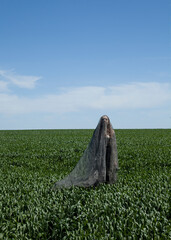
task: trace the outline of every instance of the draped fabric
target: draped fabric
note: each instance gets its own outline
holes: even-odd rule
[[[87,148],[80,159],[75,167],[68,176],[61,180],[55,183],[54,188],[77,186],[84,187],[96,186],[100,183],[109,183],[111,184],[116,182],[117,178],[118,161],[117,152],[116,140],[115,133],[110,122],[109,118],[106,116],[102,116],[94,132],[91,140]]]

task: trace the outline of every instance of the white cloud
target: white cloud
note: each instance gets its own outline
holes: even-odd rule
[[[60,114],[68,112],[74,112],[86,109],[103,110],[112,109],[152,109],[152,108],[165,106],[167,104],[171,103],[171,84],[167,83],[159,83],[155,82],[143,83],[134,83],[117,85],[117,86],[106,87],[88,86],[90,87],[64,88],[62,89],[60,94],[51,94],[33,99],[33,98],[18,97],[17,95],[5,94],[0,94],[0,113],[9,114],[38,113],[58,113]]]
[[[18,75],[16,74],[12,71],[8,71],[0,70],[0,76],[3,80],[4,81],[6,80],[21,88],[26,88],[30,89],[34,88],[37,80],[41,79],[41,77],[39,76],[32,76]]]

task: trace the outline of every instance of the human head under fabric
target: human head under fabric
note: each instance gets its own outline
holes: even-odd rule
[[[66,187],[77,186],[86,187],[95,186],[100,183],[108,183],[113,184],[116,180],[116,170],[118,167],[117,151],[115,134],[111,125],[109,117],[104,114],[100,119],[91,139],[90,143],[75,167],[70,174],[63,179],[59,181],[55,184],[54,188],[62,187]]]

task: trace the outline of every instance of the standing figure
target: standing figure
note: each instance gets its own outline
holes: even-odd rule
[[[67,187],[75,186],[86,187],[95,186],[101,183],[107,183],[112,184],[116,182],[117,178],[118,162],[117,149],[115,133],[113,129],[108,116],[105,115],[100,118],[100,120],[94,132],[92,138],[87,148],[80,159],[75,167],[68,176],[61,180],[55,183],[54,188]]]

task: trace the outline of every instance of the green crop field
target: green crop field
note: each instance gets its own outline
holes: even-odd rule
[[[57,180],[62,178],[70,172],[79,160],[91,138],[93,130],[35,130],[13,131],[0,131],[0,239],[14,239],[18,240],[37,239],[43,240],[54,239],[67,239],[72,240],[90,239],[94,240],[98,239],[102,240],[147,239],[171,239],[170,230],[169,193],[169,175],[171,172],[171,130],[116,130],[116,134],[118,149],[119,164],[120,170],[118,174],[118,182],[114,185],[102,184],[95,188],[84,189],[84,188],[75,187],[68,189],[59,189],[55,192],[51,190],[54,184]]]

